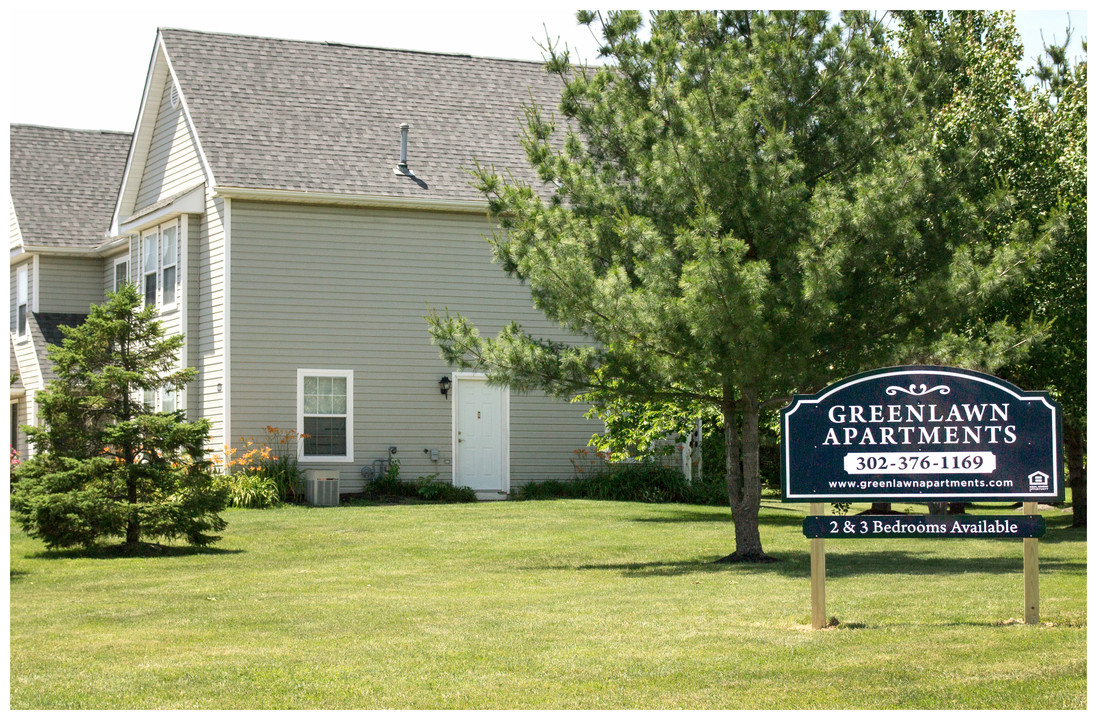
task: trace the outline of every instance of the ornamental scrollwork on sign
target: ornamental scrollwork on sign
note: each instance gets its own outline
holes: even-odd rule
[[[925,383],[918,385],[912,384],[905,388],[897,386],[889,386],[885,391],[888,396],[895,396],[899,391],[914,396],[922,396],[934,392],[939,392],[943,395],[949,394],[951,389],[946,386],[940,385],[928,389]]]

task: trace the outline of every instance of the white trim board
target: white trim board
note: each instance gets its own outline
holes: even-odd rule
[[[223,304],[223,331],[224,335],[222,371],[223,393],[222,397],[223,409],[223,437],[225,445],[231,445],[231,291],[231,200],[227,198],[224,201],[224,214],[222,218],[222,228],[224,239],[223,283],[224,287]]]

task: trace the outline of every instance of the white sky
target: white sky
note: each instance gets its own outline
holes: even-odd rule
[[[360,45],[537,60],[543,56],[534,39],[544,41],[545,31],[578,49],[581,57],[594,60],[596,44],[587,29],[576,26],[573,8],[566,5],[487,2],[338,2],[319,0],[292,3],[246,0],[185,0],[181,2],[104,0],[97,2],[52,2],[48,0],[22,0],[9,4],[6,17],[6,69],[0,109],[7,121],[83,129],[133,130],[156,31],[159,26],[316,41],[335,41]],[[1068,14],[1063,11],[1029,11],[1018,14],[1028,59],[1039,49],[1039,29],[1049,38],[1063,38]],[[1084,9],[1069,13],[1077,36],[1088,36]]]

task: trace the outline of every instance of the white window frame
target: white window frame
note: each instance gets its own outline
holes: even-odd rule
[[[129,266],[130,259],[128,255],[115,259],[113,265],[113,274],[112,276],[113,292],[117,293],[119,289],[118,278],[118,265],[125,265],[126,269],[125,282],[130,283]]]
[[[179,242],[180,228],[178,222],[172,222],[159,227],[160,239],[159,253],[160,275],[159,290],[161,301],[161,307],[163,311],[173,310],[178,307],[179,301]],[[167,244],[163,236],[166,230],[174,230],[174,256],[172,264],[168,264],[165,256],[167,249]],[[166,301],[168,288],[167,273],[169,269],[174,270],[171,285],[171,302]]]
[[[140,276],[142,280],[140,289],[142,297],[143,307],[150,306],[148,295],[148,284],[150,275],[155,283],[152,304],[155,308],[159,306],[160,290],[159,261],[160,255],[159,228],[154,228],[141,234],[140,261],[141,272]],[[149,251],[149,242],[155,243],[155,251],[153,256],[156,261],[155,267],[150,271],[148,267]]]
[[[20,427],[19,419],[20,415],[19,408],[20,398],[15,398],[10,401],[11,426],[10,429],[10,446],[17,454],[22,461],[22,451],[19,443]]]
[[[29,293],[29,269],[27,265],[22,265],[17,270],[17,289],[16,312],[16,320],[15,335],[21,340],[25,339],[29,337],[29,316],[30,312]],[[22,324],[20,324],[20,311],[22,311]]]
[[[161,412],[169,412],[165,407],[164,396],[168,393],[172,393],[175,407],[170,412],[177,412],[183,409],[184,397],[183,389],[167,386],[153,390],[140,390],[136,391],[135,401],[150,412],[156,413]],[[150,398],[152,402],[147,402]]]
[[[304,438],[298,444],[298,461],[304,463],[342,462],[354,463],[354,371],[347,369],[329,369],[297,368],[297,430],[300,434],[305,432],[304,391],[305,377],[321,377],[344,378],[346,382],[346,451],[346,455],[306,455]],[[331,417],[342,417],[342,414],[330,414]],[[310,413],[310,417],[325,416],[314,414]]]
[[[180,393],[178,389],[171,387],[162,387],[157,392],[159,404],[159,412],[175,412],[179,410]],[[166,409],[165,396],[170,395],[173,401],[173,406],[171,410]]]
[[[148,306],[147,295],[148,278],[154,276],[156,285],[155,292],[155,306],[161,312],[170,312],[181,308],[183,250],[182,246],[183,224],[178,217],[170,221],[149,229],[141,233],[139,264],[140,270],[140,291],[144,306]],[[164,230],[174,229],[175,241],[175,253],[172,264],[165,264],[165,253]],[[170,302],[165,301],[165,277],[166,271],[174,268],[174,278],[172,278],[172,298]],[[156,263],[155,270],[150,270],[146,262],[150,243],[155,243],[155,253]]]

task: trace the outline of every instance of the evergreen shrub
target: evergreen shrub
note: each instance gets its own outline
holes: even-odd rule
[[[184,343],[182,335],[167,336],[152,307],[142,308],[142,298],[134,286],[125,283],[116,293],[109,293],[106,303],[91,306],[87,319],[77,327],[61,326],[63,344],[46,347],[56,375],[37,395],[39,426],[24,428],[36,454],[11,468],[11,510],[24,531],[52,548],[87,547],[122,538],[126,551],[138,551],[151,541],[180,540],[198,547],[218,541],[226,523],[219,514],[228,499],[204,452],[210,436],[210,420],[186,421],[184,412],[157,412],[142,401],[145,393],[176,393],[198,374],[194,368],[178,369],[178,358]]]

